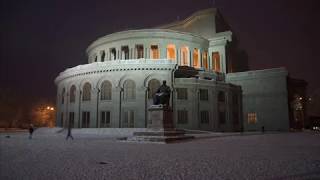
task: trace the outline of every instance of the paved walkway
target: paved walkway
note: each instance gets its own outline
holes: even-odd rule
[[[0,179],[117,179],[223,179],[320,179],[320,133],[288,133],[256,135],[242,135],[214,138],[208,137],[182,143],[168,144],[155,144],[125,143],[117,141],[113,138],[103,138],[96,136],[75,137],[75,140],[66,141],[63,133],[50,134],[39,131],[32,140],[28,139],[27,133],[12,133],[9,138],[4,133],[0,133]]]

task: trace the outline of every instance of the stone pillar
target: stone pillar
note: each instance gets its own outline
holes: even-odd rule
[[[222,46],[220,51],[219,52],[221,61],[220,59],[220,62],[221,72],[225,73],[227,72],[226,61],[225,44],[224,46]]]

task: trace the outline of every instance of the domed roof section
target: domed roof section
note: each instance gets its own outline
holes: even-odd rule
[[[213,38],[215,35],[217,33],[226,31],[231,29],[230,28],[228,24],[227,24],[222,16],[218,10],[219,9],[213,8],[208,8],[210,9],[201,10],[194,13],[190,16],[188,17],[183,20],[156,27],[157,28],[168,29],[185,32],[188,32],[199,35],[208,39]]]

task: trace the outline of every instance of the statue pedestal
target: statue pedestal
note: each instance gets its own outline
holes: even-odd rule
[[[152,105],[148,110],[148,123],[147,128],[145,132],[134,132],[133,137],[128,138],[127,141],[142,142],[168,143],[183,140],[195,138],[193,136],[189,136],[185,135],[185,131],[183,130],[179,130],[174,128],[173,117],[173,112],[171,107],[165,107],[161,105]]]
[[[148,128],[156,130],[165,129],[172,129],[174,128],[173,121],[173,112],[171,108],[169,106],[168,108],[166,107],[156,105],[152,105],[148,110]]]

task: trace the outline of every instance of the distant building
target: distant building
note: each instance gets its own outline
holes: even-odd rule
[[[248,71],[247,56],[236,48],[236,42],[229,27],[220,14],[216,9],[206,9],[195,13],[184,20],[150,29],[132,30],[117,32],[100,38],[95,41],[87,48],[88,64],[78,66],[64,70],[55,80],[57,87],[57,126],[65,126],[70,122],[76,128],[104,128],[108,127],[123,128],[127,127],[142,128],[147,126],[147,109],[152,103],[152,96],[165,79],[172,90],[170,105],[173,109],[175,127],[182,128],[215,131],[261,130],[263,126],[265,130],[289,130],[290,126],[289,116],[287,82],[288,72],[283,68],[270,69],[254,71]]]

